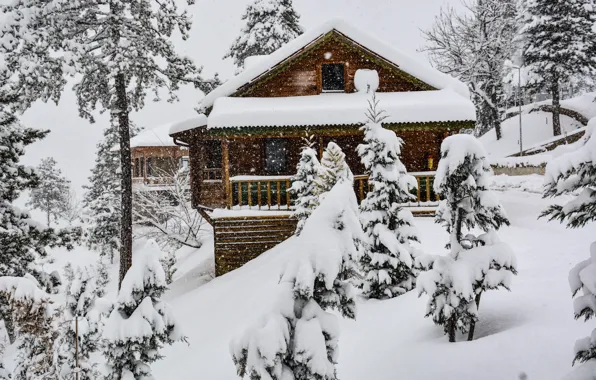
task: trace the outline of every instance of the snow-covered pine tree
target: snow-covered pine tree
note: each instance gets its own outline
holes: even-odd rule
[[[48,227],[50,226],[52,218],[56,222],[63,212],[67,210],[69,201],[68,196],[70,192],[70,182],[67,178],[63,176],[61,171],[57,166],[56,160],[52,157],[42,159],[40,164],[37,168],[37,174],[39,182],[35,188],[31,190],[30,199],[27,205],[33,209],[37,209],[45,213]]]
[[[20,157],[24,155],[25,147],[44,137],[48,132],[25,127],[20,124],[12,112],[12,106],[15,98],[4,91],[6,87],[2,87],[0,94],[0,179],[0,244],[0,276],[11,276],[22,277],[28,274],[35,276],[44,286],[49,285],[47,281],[50,277],[37,265],[40,259],[46,257],[46,247],[64,246],[70,250],[80,237],[80,229],[56,230],[49,228],[44,228],[32,220],[27,212],[15,207],[13,203],[17,200],[23,191],[34,189],[38,184],[38,178],[34,170],[21,164]],[[11,344],[15,337],[13,325],[13,320],[6,304],[0,303],[0,319],[4,320]]]
[[[364,245],[360,263],[365,277],[362,283],[363,295],[369,298],[386,299],[398,296],[412,289],[415,285],[414,259],[416,255],[412,242],[417,242],[418,238],[413,223],[413,217],[410,211],[403,208],[399,205],[416,198],[409,192],[417,186],[415,179],[409,175],[400,159],[402,141],[395,133],[384,128],[381,123],[385,115],[379,106],[379,101],[373,95],[367,114],[368,122],[361,128],[364,132],[364,144],[357,146],[357,151],[369,176],[369,184],[373,186],[360,206],[361,214],[360,218],[365,234]]]
[[[354,177],[345,159],[345,155],[339,145],[334,142],[329,142],[323,153],[320,163],[318,175],[315,182],[316,184],[316,194],[320,197],[324,197],[324,194],[330,191],[334,187],[336,183],[346,181],[353,182]]]
[[[436,216],[436,222],[443,224],[450,235],[450,240],[447,246],[450,250],[448,255],[435,258],[430,270],[419,275],[417,282],[419,294],[425,293],[429,295],[427,317],[431,316],[436,324],[443,326],[450,342],[454,342],[456,330],[469,333],[468,340],[473,340],[475,323],[478,318],[478,308],[482,292],[502,287],[509,289],[511,275],[517,273],[515,256],[508,245],[500,241],[495,231],[509,222],[502,207],[495,195],[488,187],[491,171],[487,156],[481,143],[472,135],[455,135],[444,139],[441,148],[441,157],[435,178],[434,189],[442,198]],[[471,232],[476,228],[487,232],[479,236],[474,236]]]
[[[293,179],[292,186],[289,191],[296,196],[295,205],[295,210],[293,214],[294,218],[298,219],[295,235],[300,235],[305,222],[319,203],[319,199],[316,188],[316,181],[321,165],[318,160],[316,151],[311,146],[305,146],[302,150],[300,159],[297,165],[297,172]]]
[[[505,102],[503,76],[503,64],[507,59],[511,59],[517,47],[515,36],[517,32],[516,23],[516,0],[475,0],[463,2],[466,12],[458,13],[451,7],[441,10],[432,27],[423,33],[426,40],[426,50],[435,66],[441,71],[459,78],[469,86],[477,112],[476,135],[480,136],[492,129],[496,132],[497,140],[502,138],[501,123],[502,115],[505,108]]]
[[[59,337],[56,342],[55,349],[56,364],[60,378],[67,379],[73,377],[76,362],[75,357],[78,349],[79,380],[92,380],[98,378],[100,374],[96,367],[91,361],[91,355],[100,349],[100,314],[94,310],[95,301],[98,292],[96,274],[92,268],[76,268],[72,274],[68,274],[69,281],[66,288],[66,295],[65,306],[61,325],[59,327]],[[77,335],[78,328],[78,347],[76,347]]]
[[[523,53],[524,65],[529,68],[528,88],[535,90],[547,90],[552,97],[553,111],[553,135],[561,135],[560,112],[561,85],[567,82],[574,76],[580,74],[593,76],[596,71],[596,31],[593,27],[595,14],[593,0],[525,0],[524,14],[520,14],[522,26],[521,33],[525,42]]]
[[[358,207],[351,181],[338,182],[307,221],[295,246],[295,251],[280,280],[280,294],[272,312],[264,317],[258,324],[248,330],[238,339],[231,342],[230,349],[240,377],[255,380],[267,379],[278,380],[288,379],[301,380],[317,379],[322,380],[337,380],[335,365],[338,359],[337,344],[339,333],[337,318],[330,312],[333,308],[346,318],[355,318],[356,308],[353,290],[348,280],[354,275],[358,247],[356,242],[362,238],[362,230],[358,217]]]
[[[239,69],[244,68],[245,59],[248,57],[262,55],[269,55],[285,44],[303,33],[303,30],[299,24],[300,17],[293,7],[292,0],[256,0],[248,6],[242,18],[246,22],[241,31],[241,35],[237,38],[224,58],[233,58],[235,64]]]
[[[0,49],[8,63],[28,62],[24,71],[28,74],[32,67],[43,72],[50,71],[54,80],[43,82],[49,87],[38,91],[38,99],[42,94],[61,92],[66,82],[63,78],[67,75],[76,79],[74,89],[81,117],[94,121],[96,107],[108,112],[118,127],[120,154],[121,199],[120,250],[120,283],[132,262],[132,169],[130,145],[130,112],[142,109],[149,94],[157,101],[165,94],[169,101],[178,100],[175,93],[181,85],[190,83],[208,93],[216,82],[203,80],[200,76],[200,72],[189,58],[176,53],[171,37],[175,30],[184,39],[188,38],[191,22],[190,17],[186,11],[181,12],[175,1],[142,0],[133,2],[118,0],[107,3],[94,0],[80,0],[74,8],[70,0],[59,0],[49,3],[45,0],[18,0],[0,6],[7,26],[0,27],[0,38],[12,42],[3,44]],[[43,45],[44,55],[38,55],[36,50],[30,48],[32,36],[40,38],[34,44]]]
[[[14,317],[14,323],[20,337],[13,375],[13,380],[28,380],[59,379],[53,361],[53,348],[56,337],[54,322],[57,312],[54,308],[48,294],[39,289],[34,281],[20,277],[2,276],[0,280],[0,302],[8,307]]]
[[[588,125],[588,129],[582,141],[578,142],[579,148],[561,156],[548,163],[545,175],[544,197],[553,197],[563,195],[568,195],[572,197],[561,205],[553,205],[543,212],[541,217],[547,217],[551,220],[558,220],[566,223],[568,228],[581,228],[590,223],[596,221],[596,190],[594,186],[596,179],[596,119],[591,119]],[[596,241],[590,245],[589,258],[577,264],[569,273],[569,284],[574,298],[574,312],[576,320],[582,318],[586,321],[593,318],[596,314],[596,294],[591,286],[594,282],[596,277]],[[596,369],[596,328],[590,336],[578,340],[575,345],[574,365],[578,362],[583,364],[579,366],[567,376],[564,380],[589,380]]]
[[[156,242],[150,240],[137,243],[142,249],[135,253],[133,265],[127,273],[121,286],[116,303],[106,322],[104,332],[105,341],[103,351],[108,368],[107,380],[131,379],[143,379],[152,378],[150,364],[163,358],[159,351],[165,346],[183,339],[167,305],[161,302],[160,298],[167,289],[165,274],[159,259],[163,255]]]

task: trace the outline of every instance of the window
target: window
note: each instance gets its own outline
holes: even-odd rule
[[[185,156],[183,157],[181,157],[180,166],[181,169],[186,172],[187,171],[189,170],[189,157]]]
[[[344,64],[322,64],[322,88],[323,92],[341,92],[345,91],[344,70]]]
[[[144,166],[145,162],[144,161],[144,157],[139,157],[134,159],[134,169],[133,176],[136,177],[144,177]]]
[[[173,175],[177,170],[177,161],[172,157],[148,157],[147,160],[147,177],[168,177]]]
[[[286,153],[286,149],[287,141],[283,139],[270,139],[265,141],[265,158],[266,156],[265,169],[268,174],[280,174],[286,171],[287,161]]]
[[[205,159],[204,164],[206,169],[211,169],[222,168],[222,149],[221,142],[216,140],[209,140],[205,142]]]

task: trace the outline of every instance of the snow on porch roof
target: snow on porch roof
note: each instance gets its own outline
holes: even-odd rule
[[[206,109],[212,106],[217,98],[229,96],[246,84],[250,83],[271,69],[303,48],[318,40],[330,31],[335,30],[364,47],[396,65],[400,69],[426,83],[438,89],[451,89],[469,99],[469,91],[466,85],[458,80],[433,68],[427,63],[419,61],[413,57],[367,34],[339,19],[335,19],[325,23],[308,31],[285,45],[270,55],[263,58],[220,86],[204,97],[200,104],[199,108]]]
[[[365,113],[368,107],[369,95],[358,93],[349,94],[343,93],[328,93],[319,95],[294,97],[262,98],[247,98],[225,97],[217,99],[208,120],[208,129],[231,127],[301,126],[342,125],[362,124],[366,122]],[[472,121],[476,119],[474,107],[470,100],[460,96],[451,90],[381,93],[376,94],[380,107],[386,111],[388,116],[384,123],[404,123],[458,121]]]

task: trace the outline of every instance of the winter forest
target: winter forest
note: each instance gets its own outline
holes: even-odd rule
[[[596,68],[596,0],[446,0],[412,1],[314,0],[0,0],[0,380],[138,380],[161,379],[340,380],[377,379],[596,380]]]

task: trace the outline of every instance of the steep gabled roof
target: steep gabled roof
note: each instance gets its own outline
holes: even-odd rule
[[[367,34],[339,19],[335,19],[308,31],[285,45],[270,55],[263,58],[211,92],[201,101],[200,108],[205,110],[213,106],[214,102],[218,98],[232,95],[239,89],[247,84],[251,83],[265,75],[275,67],[294,56],[302,50],[315,43],[329,33],[334,31],[341,34],[352,41],[398,67],[398,68],[437,89],[450,89],[469,99],[469,92],[467,86],[458,80],[441,72],[405,53]]]

